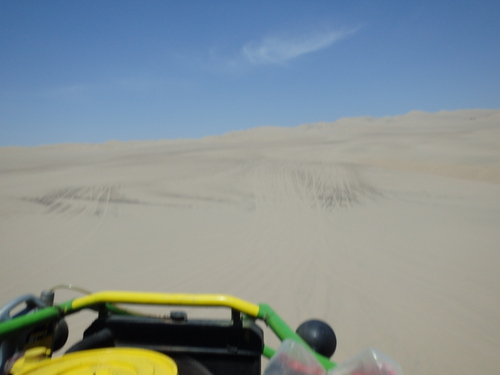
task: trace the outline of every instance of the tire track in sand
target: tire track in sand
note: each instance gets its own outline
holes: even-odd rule
[[[74,230],[59,237],[58,241],[60,245],[52,244],[52,247],[60,248],[69,239],[78,239],[66,248],[50,260],[52,261],[36,271],[42,275],[61,264],[65,262],[67,258],[78,252],[89,239],[96,235],[102,227],[103,223],[107,216],[109,209],[113,190],[113,186],[104,186],[97,189],[66,189],[64,194],[56,193],[53,195],[58,198],[51,201],[50,198],[47,202],[54,202],[53,205],[57,208],[64,206],[66,207],[61,211],[56,210],[57,213],[71,213],[72,220],[80,220],[80,216],[97,216],[98,222],[82,217],[82,223],[87,224],[84,226],[73,226]],[[84,206],[79,205],[76,209],[74,204],[70,200],[83,201]],[[63,204],[59,204],[58,200],[62,196],[67,202]],[[74,194],[80,193],[85,190],[85,195]],[[89,229],[82,230],[86,225]],[[49,204],[49,212],[55,212],[51,210]]]
[[[254,192],[256,204],[254,231],[257,241],[257,251],[262,261],[263,272],[271,272],[277,275],[276,282],[280,286],[272,288],[276,293],[269,298],[273,300],[282,298],[283,291],[295,305],[295,316],[310,316],[318,313],[327,314],[331,307],[329,296],[334,286],[329,283],[331,270],[330,266],[334,261],[334,248],[331,254],[324,251],[330,247],[333,228],[327,228],[325,215],[340,214],[339,210],[352,209],[383,196],[381,192],[363,178],[361,171],[352,166],[344,164],[294,162],[267,160],[256,165],[253,170],[254,176]],[[315,300],[318,295],[323,296],[320,301]]]

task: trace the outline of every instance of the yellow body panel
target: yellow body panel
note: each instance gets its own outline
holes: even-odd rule
[[[16,362],[10,372],[15,375],[94,375],[177,375],[178,371],[175,362],[169,357],[163,354],[149,350],[142,349],[120,348],[96,349],[73,353],[65,355],[59,358],[51,359],[42,355],[41,350],[46,348],[35,348],[27,351],[25,356],[20,359]]]

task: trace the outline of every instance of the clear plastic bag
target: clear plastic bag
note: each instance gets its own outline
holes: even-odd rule
[[[299,343],[290,339],[285,339],[280,346],[269,362],[264,372],[264,375],[326,375],[326,371],[313,354],[306,349]]]
[[[334,368],[328,371],[327,375],[403,375],[402,369],[398,363],[386,355],[372,348],[368,348],[357,355],[339,364]]]

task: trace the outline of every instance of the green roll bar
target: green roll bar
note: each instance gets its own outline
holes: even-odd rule
[[[55,305],[35,310],[27,314],[15,317],[0,323],[0,341],[10,336],[41,324],[56,321],[66,316],[77,312],[83,309],[99,310],[103,305],[114,314],[131,314],[125,310],[116,307],[114,303],[135,304],[170,305],[203,306],[217,306],[228,307],[252,318],[261,319],[277,336],[280,340],[291,339],[299,342],[314,355],[327,371],[337,365],[325,357],[313,351],[298,334],[294,332],[278,314],[267,304],[256,305],[228,295],[216,294],[176,294],[106,291],[92,294]],[[265,345],[262,354],[269,359],[276,353],[274,349]]]

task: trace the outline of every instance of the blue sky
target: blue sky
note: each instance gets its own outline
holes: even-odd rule
[[[417,110],[432,112],[471,108],[500,108],[500,2],[496,0],[457,1],[377,1],[337,0],[238,1],[68,0],[0,0],[0,146],[15,145],[27,146],[67,142],[98,143],[110,140],[134,140],[196,138],[265,125],[290,126],[355,116],[394,116]]]

